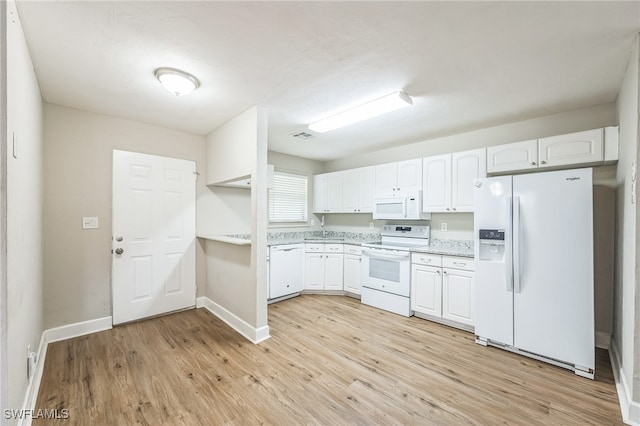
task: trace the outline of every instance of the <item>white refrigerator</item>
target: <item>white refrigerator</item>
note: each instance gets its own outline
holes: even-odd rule
[[[593,283],[593,206],[592,169],[578,169],[477,179],[474,190],[475,273],[476,287],[475,326],[476,342],[493,345],[574,370],[576,374],[593,379],[595,368],[594,294]]]

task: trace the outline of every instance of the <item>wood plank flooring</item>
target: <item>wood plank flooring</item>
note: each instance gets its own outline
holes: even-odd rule
[[[341,296],[306,295],[268,306],[272,338],[258,345],[251,344],[206,310],[196,309],[118,327],[114,329],[49,345],[36,409],[68,409],[69,419],[37,420],[33,424],[76,425],[249,425],[260,424],[283,425],[451,425],[468,424],[491,425],[607,425],[622,424],[614,382],[606,351],[599,350],[595,382],[575,376],[572,372],[507,352],[475,344],[472,334],[413,317],[405,318],[361,304],[356,300]]]

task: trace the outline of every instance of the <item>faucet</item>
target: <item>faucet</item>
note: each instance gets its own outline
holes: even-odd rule
[[[321,220],[322,233],[322,238],[326,238],[327,234],[327,232],[325,228],[324,230],[325,224],[325,217],[326,216],[322,215]]]

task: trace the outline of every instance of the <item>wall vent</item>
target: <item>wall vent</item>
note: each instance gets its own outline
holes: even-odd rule
[[[292,134],[292,136],[296,138],[303,139],[307,139],[315,137],[311,134],[303,131],[295,133]]]

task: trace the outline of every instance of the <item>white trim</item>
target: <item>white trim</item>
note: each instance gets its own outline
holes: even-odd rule
[[[43,373],[48,344],[59,341],[107,330],[112,328],[112,316],[61,326],[43,331],[39,345],[36,363],[36,369],[33,375],[29,380],[22,406],[23,414],[28,410],[35,410],[38,393]],[[29,426],[33,423],[30,417],[25,416],[18,421],[18,426]]]
[[[596,331],[595,336],[595,345],[596,347],[609,350],[611,343],[611,335],[612,334],[599,331]]]
[[[610,360],[613,372],[623,420],[625,424],[636,425],[640,425],[640,403],[633,401],[631,397],[631,393],[626,380],[615,341],[613,340],[609,350]]]
[[[72,338],[94,333],[101,331],[112,329],[112,316],[105,317],[62,326],[50,329],[45,331],[47,343],[70,339]]]
[[[225,308],[205,296],[197,298],[196,305],[197,308],[204,308],[211,312],[244,337],[255,344],[262,342],[270,337],[268,325],[259,328],[255,328]]]

